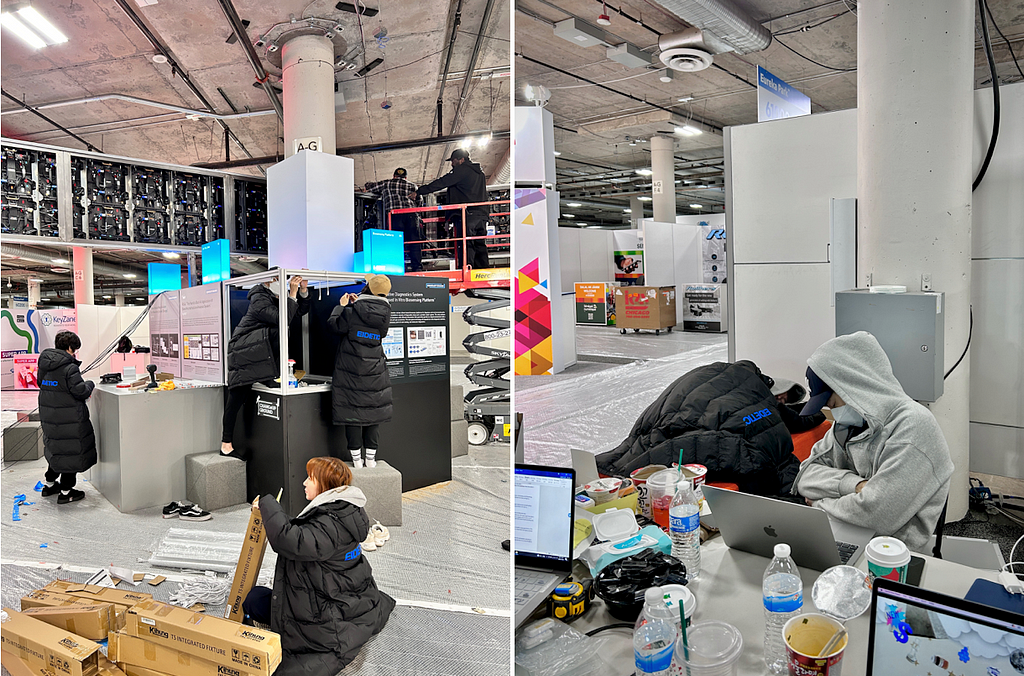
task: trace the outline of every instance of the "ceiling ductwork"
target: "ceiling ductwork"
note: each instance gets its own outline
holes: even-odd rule
[[[41,264],[53,268],[52,258],[55,256],[51,253],[43,252],[3,243],[0,247],[0,253]],[[132,272],[139,274],[145,274],[146,270],[133,267],[116,267],[94,260],[93,265],[93,274],[122,279],[125,273]]]
[[[711,67],[714,55],[729,52],[744,54],[765,50],[771,43],[772,34],[748,14],[736,7],[728,0],[655,0],[659,4],[693,27],[678,32],[664,35],[659,39],[660,59],[667,67],[684,72],[695,72]]]

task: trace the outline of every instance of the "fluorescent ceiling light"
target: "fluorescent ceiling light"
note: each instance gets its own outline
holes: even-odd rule
[[[572,219],[570,218],[575,218],[575,215],[573,214],[562,214],[562,217],[565,218]]]
[[[649,176],[653,173],[651,169],[637,169],[635,172],[636,174],[644,176]]]
[[[109,295],[105,295],[101,297],[104,299],[110,299],[113,297]]]
[[[553,151],[553,154],[556,156],[560,156],[561,154],[561,152],[556,150],[557,151]]]
[[[693,96],[688,96],[677,99],[679,100],[677,101],[683,103],[689,102],[693,100]]]
[[[38,36],[9,12],[3,12],[0,16],[0,23],[11,31],[34,49],[38,49],[46,46],[46,43]]]
[[[477,147],[483,147],[487,146],[491,139],[491,134],[489,133],[483,136],[482,136],[477,139]]]
[[[68,38],[51,23],[46,19],[35,9],[31,6],[27,6],[18,10],[18,14],[26,21],[51,44],[58,44],[67,42]]]
[[[624,208],[623,211],[625,213],[632,213],[632,210],[629,208]]]
[[[691,125],[685,125],[681,127],[675,127],[674,131],[678,134],[685,136],[694,136],[702,134],[702,130]]]
[[[43,279],[35,278],[29,278],[29,280],[27,281],[34,282],[40,282],[40,283],[44,281]]]
[[[689,207],[693,209],[702,209],[704,205],[700,204],[694,203],[693,204],[689,204]]]
[[[642,195],[638,197],[638,200],[643,201],[652,201],[653,198],[649,196],[643,195]]]
[[[163,252],[163,257],[170,260],[175,260],[180,258],[180,254],[176,252]]]
[[[582,206],[582,204],[577,202],[570,202],[566,205],[573,208],[577,208]]]
[[[70,262],[68,260],[60,258],[53,258],[55,259],[51,259],[51,262],[55,264],[60,264],[62,265],[67,264]]]
[[[123,277],[129,279],[133,279],[137,277],[138,276],[134,273],[125,273],[124,272]]]
[[[470,148],[472,145],[472,138],[466,138],[461,141],[460,146],[461,148],[466,149]]]
[[[587,224],[582,222],[578,222],[578,227],[587,227]]]

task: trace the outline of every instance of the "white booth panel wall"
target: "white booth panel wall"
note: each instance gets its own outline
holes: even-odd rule
[[[601,229],[581,229],[580,234],[580,246],[579,250],[581,278],[579,281],[586,282],[608,282],[614,280],[615,269],[613,256],[614,242],[613,231]]]
[[[642,227],[644,252],[644,271],[645,279],[644,286],[672,286],[677,284],[674,256],[674,224],[649,221],[645,221]]]
[[[703,283],[702,254],[702,245],[703,231],[699,225],[681,225],[677,224],[674,229],[673,238],[674,247],[673,251],[674,261],[676,294],[676,316],[679,323],[683,323],[685,298],[685,287],[688,283]],[[723,289],[723,304],[725,294]]]
[[[585,281],[582,275],[580,249],[581,244],[580,239],[581,230],[577,228],[559,227],[558,231],[562,286],[566,289],[573,288],[573,283]]]
[[[1024,448],[1024,428],[1016,427],[1007,427],[971,422],[969,427],[970,441],[970,471],[1020,479],[1024,479],[1024,454],[1018,450]]]
[[[1024,258],[1024,82],[1010,85],[1000,86],[1001,120],[998,141],[985,178],[972,196],[972,258],[1012,257]],[[987,151],[992,127],[992,94],[990,88],[975,91],[975,109],[973,139],[974,167],[979,168]]]
[[[82,343],[78,356],[83,365],[88,365],[112,342],[118,339],[120,328],[118,314],[119,308],[114,306],[78,305],[76,309],[77,331]],[[107,373],[105,366],[99,373]],[[148,331],[146,337],[144,343],[148,343]]]
[[[563,369],[577,363],[576,344],[575,292],[563,294],[559,319],[561,323],[561,333],[563,337],[562,346]]]
[[[127,330],[132,323],[142,314],[144,308],[137,306],[123,306],[118,309],[118,331],[122,333]],[[148,314],[130,336],[133,343],[146,345],[149,337],[149,318]]]
[[[1012,426],[1024,429],[1024,259],[1011,260],[975,260],[972,264],[972,300],[974,321],[970,361],[971,370],[970,405],[970,421]]]
[[[726,226],[726,213],[710,213],[701,215],[677,215],[676,220],[676,224],[693,225],[699,225],[703,222],[712,227],[723,228]]]
[[[730,336],[735,349],[735,360],[751,359],[766,373],[775,378],[781,377],[800,383],[805,382],[806,360],[818,346],[835,336],[835,319],[829,296],[829,264],[784,264],[738,265],[734,267],[730,283],[736,285],[734,323],[730,328]],[[739,289],[759,289],[772,291],[760,293],[740,293]]]
[[[857,110],[852,109],[728,128],[726,161],[727,179],[731,184],[731,202],[727,204],[730,256],[735,263],[826,262],[829,233],[829,199],[833,197],[857,197]]]

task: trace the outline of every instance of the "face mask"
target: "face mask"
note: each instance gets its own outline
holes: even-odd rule
[[[848,405],[845,405],[831,409],[831,413],[834,420],[837,424],[852,427],[861,427],[865,422],[863,417]]]

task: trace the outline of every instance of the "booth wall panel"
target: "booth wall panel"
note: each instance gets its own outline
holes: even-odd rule
[[[1024,427],[1006,427],[970,422],[970,471],[1020,479],[1024,479],[1024,453],[1020,453],[1017,449],[1024,448]]]
[[[971,371],[970,421],[1014,426],[1024,431],[1024,351],[1022,345],[1024,328],[1024,260],[975,260],[972,265],[972,298],[974,321],[970,363]]]
[[[579,252],[580,258],[581,282],[606,282],[614,280],[614,267],[613,252],[614,244],[613,231],[596,229],[584,229],[580,231],[580,243]]]
[[[558,232],[561,266],[561,277],[563,289],[572,289],[575,282],[591,281],[584,279],[582,271],[581,240],[580,234],[582,230],[575,228],[559,227]]]
[[[644,223],[643,228],[644,273],[645,277],[644,284],[648,286],[672,286],[677,284],[674,256],[674,224],[649,221]]]
[[[985,178],[972,196],[972,258],[1008,257],[1024,258],[1024,83],[1000,86],[1001,118],[998,141]],[[980,166],[987,151],[992,127],[992,89],[984,88],[975,92],[973,165],[976,169]]]

